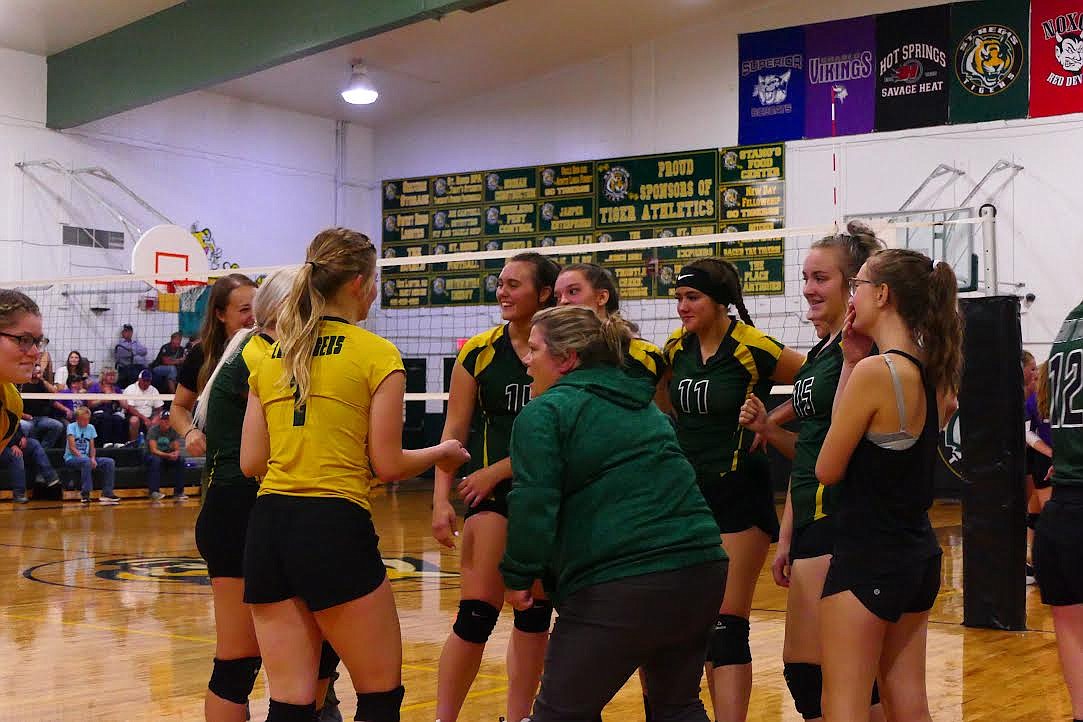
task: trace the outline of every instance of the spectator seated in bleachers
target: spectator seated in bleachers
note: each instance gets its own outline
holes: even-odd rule
[[[59,482],[58,474],[52,466],[42,446],[37,440],[23,435],[21,430],[17,430],[9,445],[0,454],[0,469],[7,468],[11,476],[13,497],[16,503],[28,503],[27,488],[28,468],[33,470],[39,483],[49,487],[56,486]]]
[[[75,420],[67,426],[67,443],[64,455],[65,466],[78,469],[80,476],[81,501],[89,504],[91,492],[93,488],[92,473],[95,469],[99,470],[102,478],[102,493],[100,499],[101,504],[116,504],[120,499],[114,495],[115,465],[113,458],[97,457],[94,441],[97,435],[96,431],[90,423],[90,409],[82,405],[75,411]]]
[[[138,374],[136,382],[125,388],[123,394],[132,399],[125,402],[125,409],[128,415],[129,435],[129,443],[137,440],[139,433],[148,431],[152,420],[156,414],[157,410],[165,406],[159,391],[152,384],[152,372],[145,369]]]
[[[164,393],[175,393],[176,389],[179,369],[186,355],[186,348],[181,344],[182,336],[180,332],[173,332],[169,342],[162,345],[156,357],[151,365],[154,385]]]
[[[125,407],[118,401],[89,401],[88,405],[92,412],[91,422],[97,430],[101,448],[108,448],[114,445],[121,445],[129,441],[127,429],[128,424]],[[117,385],[117,371],[111,367],[103,367],[100,372],[99,381],[90,386],[89,393],[115,394],[121,394],[122,390]]]
[[[72,375],[80,375],[88,378],[90,371],[90,364],[89,360],[84,358],[79,351],[74,350],[69,353],[66,364],[56,370],[53,380],[54,385],[60,389],[66,388],[68,377]]]
[[[121,331],[120,340],[114,345],[114,356],[118,373],[118,383],[123,387],[128,385],[135,381],[141,371],[147,368],[146,356],[148,351],[145,346],[133,338],[134,334],[133,327],[129,324],[124,324]]]
[[[56,448],[64,434],[65,424],[52,416],[52,403],[47,400],[23,399],[24,412],[20,424],[24,435],[39,442],[45,448]],[[36,365],[29,382],[17,386],[20,393],[55,393],[55,387],[45,380],[43,367]]]
[[[180,454],[180,438],[170,423],[169,412],[165,411],[150,427],[147,436],[147,445],[145,453],[145,461],[147,468],[148,488],[151,499],[157,501],[165,497],[160,490],[161,477],[163,468],[169,474],[173,484],[173,501],[182,502],[188,499],[184,492],[184,463]]]

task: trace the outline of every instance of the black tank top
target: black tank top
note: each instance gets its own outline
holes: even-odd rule
[[[852,455],[843,482],[837,515],[838,529],[835,552],[837,559],[883,571],[893,562],[917,562],[936,556],[941,550],[930,523],[927,512],[933,501],[938,435],[938,411],[935,391],[927,382],[923,365],[915,358],[896,349],[884,352],[901,356],[916,364],[921,372],[926,401],[926,420],[916,443],[903,451],[880,447],[863,435]]]

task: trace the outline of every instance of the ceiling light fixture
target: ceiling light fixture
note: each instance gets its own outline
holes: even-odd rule
[[[374,103],[377,99],[379,94],[369,77],[362,61],[358,60],[351,64],[351,76],[348,84],[341,92],[342,98],[347,102],[354,105],[366,105]]]

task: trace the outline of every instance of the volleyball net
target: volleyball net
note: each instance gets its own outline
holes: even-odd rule
[[[412,383],[406,400],[430,402],[428,411],[439,412],[445,399],[449,365],[464,340],[501,322],[496,293],[498,274],[508,258],[528,250],[552,257],[559,264],[593,262],[610,269],[618,282],[622,316],[638,325],[640,336],[660,346],[679,325],[673,293],[680,268],[698,258],[717,257],[733,262],[741,278],[747,307],[755,325],[788,346],[804,352],[817,342],[815,331],[805,317],[808,308],[802,294],[802,265],[809,250],[818,239],[837,232],[835,224],[741,232],[624,239],[597,238],[597,242],[567,244],[536,242],[490,244],[479,251],[459,251],[453,243],[433,247],[434,254],[398,256],[387,248],[378,260],[379,297],[362,326],[392,341],[415,370],[424,369],[424,381]],[[184,343],[198,337],[209,294],[207,283],[226,272],[246,274],[258,282],[277,267],[252,267],[192,273],[102,276],[14,281],[0,284],[26,293],[39,304],[54,366],[59,369],[73,350],[89,362],[91,380],[96,379],[102,368],[114,366],[122,327],[132,325],[134,339],[145,347],[148,366],[174,333],[181,333]],[[970,209],[863,215],[889,247],[912,247],[955,265],[962,287],[976,286],[974,247],[990,220],[979,217]]]

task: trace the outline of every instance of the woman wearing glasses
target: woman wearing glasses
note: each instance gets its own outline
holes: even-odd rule
[[[32,375],[39,356],[39,351],[44,342],[42,331],[42,321],[39,309],[35,302],[26,295],[14,290],[0,289],[0,450],[5,448],[19,427],[23,409],[21,397],[14,384],[28,382]]]
[[[843,363],[842,334],[850,297],[848,279],[855,276],[870,256],[884,247],[869,229],[851,221],[847,234],[828,236],[814,243],[803,263],[803,295],[810,306],[807,315],[821,341],[811,350],[794,380],[792,400],[768,415],[763,402],[753,395],[742,408],[741,423],[751,431],[761,434],[793,463],[772,574],[777,585],[788,589],[785,633],[783,649],[784,676],[798,712],[807,720],[821,719],[821,642],[819,630],[819,604],[835,540],[835,526],[839,487],[823,487],[815,477],[816,460],[831,422],[832,405]],[[801,421],[799,433],[789,432],[779,424],[794,417]],[[881,709],[875,707],[871,716],[874,721],[883,719]],[[872,704],[878,704],[877,690],[873,687]]]
[[[832,640],[822,648],[824,714],[827,719],[867,719],[870,689],[877,678],[887,719],[930,720],[925,683],[926,640],[929,614],[939,591],[942,552],[926,512],[932,504],[939,432],[952,410],[960,376],[962,325],[957,308],[957,280],[950,266],[908,249],[889,249],[870,258],[851,281],[853,296],[843,329],[843,361],[829,429],[816,463],[816,477],[827,487],[846,479],[839,496],[834,550],[824,584],[820,608],[821,638]],[[873,342],[883,352],[868,357]]]

